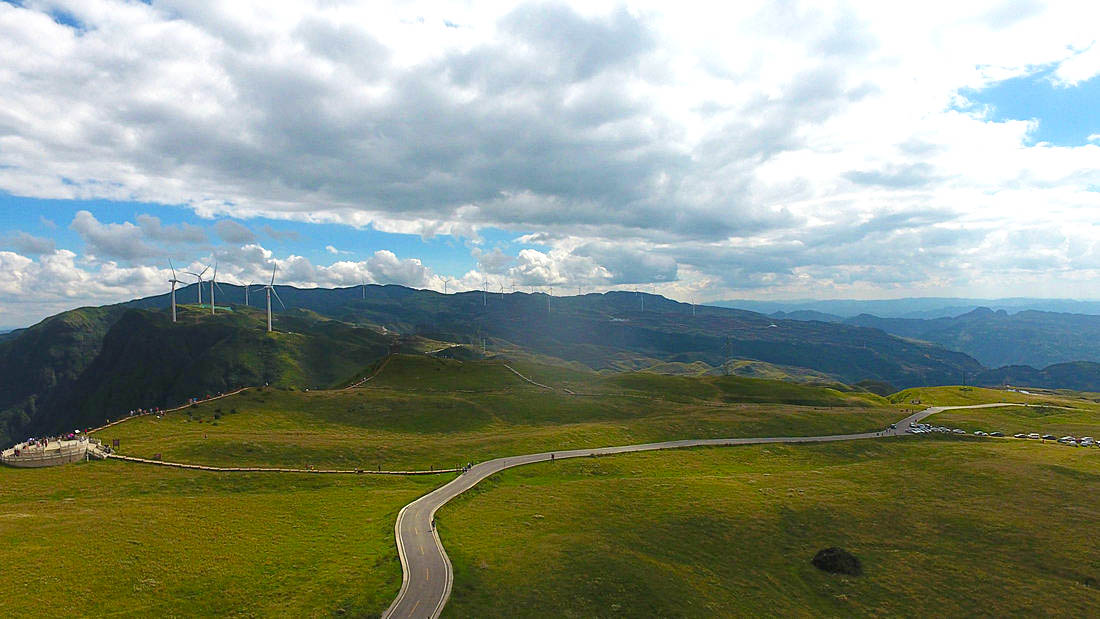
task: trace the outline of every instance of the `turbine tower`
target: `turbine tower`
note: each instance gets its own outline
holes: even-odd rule
[[[172,271],[172,277],[169,281],[171,284],[171,315],[173,323],[177,322],[176,290],[176,285],[182,282],[178,279],[171,261],[169,259],[170,267]]]
[[[250,282],[245,286],[244,291],[245,305],[248,306],[249,304],[249,290],[251,286],[255,285],[255,281]]]
[[[502,304],[504,301],[504,288],[502,284],[500,286],[500,296],[501,294]]]
[[[483,307],[487,307],[487,295],[488,281],[484,279],[483,284]]]
[[[367,286],[365,279],[363,279],[362,286],[361,285],[362,291],[362,297],[365,301],[366,297],[366,284]]]
[[[285,311],[286,308],[274,288],[274,281],[277,268],[277,262],[273,268],[271,280],[269,284],[264,286],[266,293],[267,319],[267,332],[273,332],[272,323],[271,296],[273,292],[276,298]]]
[[[447,285],[450,280],[450,278],[443,278],[444,291],[443,294],[446,295],[447,293]]]
[[[196,277],[198,285],[197,287],[198,293],[198,303],[200,307],[202,304],[202,286],[203,280],[202,276],[209,270],[209,266],[206,266],[200,273],[186,272],[188,274]]]
[[[217,267],[218,265],[216,261],[212,278],[210,281],[210,290],[211,314],[214,315],[215,313],[215,286],[220,290],[220,284],[216,283]]]

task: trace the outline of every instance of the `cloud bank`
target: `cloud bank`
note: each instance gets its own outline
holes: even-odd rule
[[[1095,213],[1100,206],[1100,146],[1087,133],[1075,147],[1031,142],[1038,118],[998,122],[959,94],[1051,67],[1056,87],[1075,88],[1100,74],[1097,8],[1079,3],[989,2],[901,5],[872,2],[750,2],[692,8],[664,3],[400,3],[121,2],[116,0],[30,1],[0,5],[0,189],[19,196],[185,204],[203,217],[266,217],[476,239],[487,226],[539,239],[538,245],[506,253],[481,248],[463,281],[616,287],[650,283],[671,294],[813,296],[914,294],[1048,282],[1096,281]],[[244,276],[268,256],[261,242],[278,236],[224,218],[212,228],[162,224],[155,214],[106,225],[88,211],[70,223],[86,244],[86,256],[68,256],[41,238],[17,235],[7,241],[5,285],[71,263],[133,279],[176,248],[209,243]],[[355,283],[355,276],[434,287],[437,275],[415,257],[378,252],[361,266],[339,261],[323,267],[289,255],[286,276],[317,284]]]

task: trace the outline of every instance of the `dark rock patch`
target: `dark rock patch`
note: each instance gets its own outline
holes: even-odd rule
[[[859,559],[844,549],[837,547],[830,547],[817,552],[811,562],[816,567],[826,572],[857,576],[862,575],[862,567]]]

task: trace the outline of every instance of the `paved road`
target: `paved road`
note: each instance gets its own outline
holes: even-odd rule
[[[452,566],[433,525],[435,512],[447,502],[493,474],[514,466],[559,459],[704,446],[726,446],[777,443],[803,443],[841,441],[903,435],[910,422],[917,422],[943,410],[1021,405],[1008,403],[965,406],[932,407],[913,414],[896,423],[896,429],[862,433],[819,436],[676,440],[655,443],[540,453],[501,458],[479,463],[453,481],[410,503],[399,512],[395,527],[395,535],[403,571],[403,582],[398,596],[382,616],[388,619],[438,617],[450,595],[453,577]]]

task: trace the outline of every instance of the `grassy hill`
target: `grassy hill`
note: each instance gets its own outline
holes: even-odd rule
[[[897,408],[878,396],[772,381],[734,377],[677,377],[647,373],[609,374],[524,362],[514,366],[529,377],[554,389],[540,388],[517,377],[499,360],[462,362],[401,353],[388,359],[381,371],[360,388],[338,391],[254,390],[164,416],[138,418],[102,431],[104,440],[120,439],[120,453],[146,457],[159,453],[167,460],[221,465],[316,466],[351,468],[424,469],[550,449],[580,448],[682,438],[827,433],[881,429],[901,416]]]
[[[261,313],[247,309],[214,315],[183,305],[176,325],[162,312],[114,307],[74,310],[26,331],[22,336],[0,344],[0,358],[11,372],[2,374],[5,387],[0,407],[0,440],[10,442],[20,435],[55,432],[96,425],[136,408],[163,407],[180,404],[191,398],[226,391],[242,386],[267,384],[296,389],[323,387],[347,381],[369,363],[386,355],[393,339],[374,330],[337,322],[303,311],[280,315],[277,333],[266,334]]]
[[[45,469],[0,468],[0,579],[6,610],[39,608],[47,599],[53,616],[86,616],[96,608],[115,616],[378,616],[387,607],[401,584],[401,569],[392,540],[394,518],[401,507],[444,480],[437,478],[239,474],[225,475],[102,461]]]
[[[869,378],[903,386],[952,382],[965,372],[975,374],[983,369],[974,359],[929,344],[904,340],[876,330],[856,326],[776,319],[752,312],[700,305],[694,317],[691,306],[659,296],[622,292],[550,298],[541,293],[484,294],[473,292],[446,295],[396,286],[368,286],[341,289],[301,289],[279,286],[277,290],[289,307],[307,309],[344,322],[381,327],[394,332],[467,345],[479,350],[484,337],[495,351],[513,346],[537,354],[583,363],[594,369],[623,369],[620,363],[648,359],[650,364],[703,362],[717,368],[730,359],[746,359],[826,373],[852,383]],[[164,295],[131,302],[136,307],[164,307],[168,303]],[[223,300],[233,303],[243,302],[243,288],[227,285]]]
[[[0,341],[0,442],[9,443],[26,435],[57,432],[99,423],[134,408],[174,405],[190,397],[264,383],[287,388],[317,388],[349,383],[393,347],[466,360],[479,358],[484,344],[489,356],[505,353],[511,358],[548,360],[602,370],[651,369],[685,375],[729,373],[812,382],[865,380],[875,384],[926,385],[983,369],[972,359],[922,343],[903,340],[873,329],[833,324],[778,320],[750,312],[700,306],[694,316],[690,306],[657,296],[617,292],[555,298],[540,294],[483,295],[479,292],[447,295],[395,286],[372,286],[341,289],[278,289],[291,310],[276,313],[276,334],[264,334],[264,313],[243,303],[243,288],[227,285],[220,301],[233,309],[211,316],[197,306],[181,305],[179,325],[168,322],[166,294],[103,308],[84,308],[61,314]],[[191,298],[189,286],[178,293],[178,298]]]
[[[826,445],[762,446],[627,455],[545,463],[505,471],[451,502],[440,511],[436,521],[456,572],[449,616],[572,617],[640,616],[1013,616],[1033,614],[1038,607],[1057,615],[1100,604],[1100,550],[1088,540],[1100,513],[1093,498],[1100,489],[1100,461],[1095,454],[1053,445],[963,439],[865,441]],[[809,563],[818,549],[840,545],[862,559],[863,576],[826,575]]]

